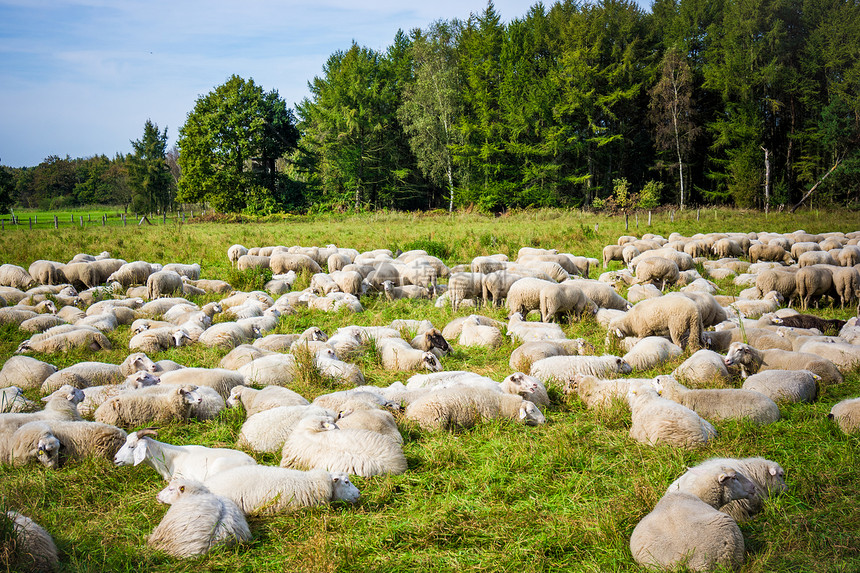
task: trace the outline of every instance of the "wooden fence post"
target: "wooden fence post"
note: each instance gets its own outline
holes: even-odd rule
[[[73,224],[74,222],[74,215],[72,214],[70,214],[70,223]]]
[[[54,216],[54,225],[55,229],[58,229],[58,218],[55,214]]]
[[[103,227],[106,226],[106,214],[103,214],[102,221]]]
[[[162,213],[163,217],[163,224],[167,223],[166,222],[166,210]]]
[[[38,225],[38,215],[34,215],[34,223]]]
[[[29,229],[32,230],[33,226],[33,222],[32,218],[28,218],[29,224]]]
[[[126,216],[124,212],[122,215],[122,222],[123,226],[126,226]]]
[[[673,210],[671,211],[670,212],[670,222],[674,222],[674,210]]]
[[[88,222],[91,222],[91,215],[92,214],[88,213]]]
[[[639,227],[639,221],[638,212],[635,213],[636,228],[638,229]]]
[[[626,232],[629,228],[628,214],[626,212],[625,214],[625,230]]]
[[[697,222],[699,221],[700,213],[700,209],[697,208],[697,213],[696,218]]]
[[[651,216],[652,214],[650,210],[649,209],[648,216],[648,225],[650,228],[651,224]]]
[[[80,227],[83,228],[83,219],[82,215],[80,216],[79,217],[80,223]]]

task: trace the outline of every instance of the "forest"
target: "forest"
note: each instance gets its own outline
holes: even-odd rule
[[[484,212],[547,206],[619,210],[712,204],[774,209],[794,206],[814,187],[814,203],[856,207],[860,199],[860,4],[855,0],[655,0],[649,13],[627,0],[536,2],[523,16],[503,23],[492,2],[466,20],[438,20],[421,29],[399,31],[385,51],[354,44],[331,54],[319,75],[308,81],[310,96],[289,109],[272,86],[268,91],[235,75],[200,99],[179,132],[178,146],[166,150],[167,134],[149,121],[132,154],[73,159],[51,156],[33,168],[0,169],[0,205],[51,208],[91,203],[121,204],[140,212],[168,209],[177,203],[206,203],[221,211],[250,213],[445,209],[477,209]]]

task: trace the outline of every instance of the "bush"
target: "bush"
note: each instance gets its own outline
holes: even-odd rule
[[[423,250],[429,254],[442,260],[447,260],[451,255],[451,249],[449,245],[445,243],[428,239],[419,239],[405,244],[400,247],[402,251],[419,250]],[[394,251],[397,249],[391,249]]]
[[[638,208],[645,209],[653,209],[659,207],[662,201],[662,195],[665,185],[661,182],[650,180],[643,188],[639,195]]]

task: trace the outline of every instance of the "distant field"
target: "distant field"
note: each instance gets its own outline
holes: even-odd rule
[[[123,206],[109,206],[95,205],[54,211],[45,211],[34,209],[14,209],[14,215],[17,219],[17,228],[24,229],[53,229],[55,225],[54,219],[56,216],[56,227],[82,227],[103,226],[122,226],[124,210]],[[126,213],[126,226],[138,225],[140,218],[133,213]],[[0,216],[3,227],[16,228],[12,223],[12,213]],[[149,220],[154,225],[161,224],[165,221],[161,215],[153,215]],[[182,219],[183,213],[172,212],[167,214],[168,220]],[[193,212],[187,211],[183,214],[187,220]],[[201,211],[197,210],[198,216]]]
[[[0,469],[0,506],[17,509],[33,517],[53,534],[62,554],[62,571],[123,571],[351,571],[638,571],[628,548],[630,532],[686,467],[712,456],[763,456],[779,462],[787,471],[788,492],[769,501],[763,514],[741,527],[748,551],[742,572],[807,571],[860,571],[860,437],[845,435],[825,418],[835,401],[860,395],[860,372],[854,370],[842,385],[823,388],[817,403],[782,406],[782,421],[762,427],[736,422],[717,422],[718,438],[706,448],[690,451],[641,445],[629,438],[630,412],[618,403],[606,413],[586,409],[580,400],[552,390],[547,425],[526,428],[513,422],[486,423],[460,434],[426,433],[406,421],[400,423],[409,469],[404,475],[353,480],[363,493],[356,507],[328,506],[279,516],[249,518],[254,540],[247,546],[181,562],[147,549],[145,539],[166,511],[154,498],[165,482],[148,466],[117,468],[105,460],[94,460],[53,471],[35,467]],[[452,266],[480,255],[503,253],[514,259],[520,246],[535,246],[601,258],[602,247],[623,235],[742,231],[860,231],[860,212],[807,211],[792,215],[707,209],[696,211],[654,213],[649,228],[646,213],[630,216],[628,232],[623,218],[555,210],[518,212],[505,215],[376,213],[356,216],[274,217],[264,222],[165,224],[106,229],[96,226],[6,230],[0,234],[1,262],[27,266],[36,259],[67,261],[78,252],[106,252],[129,261],[201,263],[203,278],[225,279],[237,286],[255,278],[232,271],[225,250],[234,243],[252,246],[334,244],[359,250],[424,248]],[[366,296],[363,314],[327,314],[303,309],[282,319],[275,333],[293,333],[315,324],[329,334],[346,324],[385,325],[398,318],[425,318],[441,329],[451,319],[474,311],[435,307],[429,302],[401,301],[392,305],[377,296]],[[163,441],[233,447],[245,414],[240,410],[226,410],[215,421],[167,424],[160,430]],[[446,370],[472,370],[499,381],[512,372],[507,360],[516,346],[511,340],[491,351],[459,347],[442,361]],[[79,351],[36,357],[62,367],[88,359],[118,363],[128,354],[129,327],[108,334],[115,349],[97,356]],[[190,346],[154,355],[191,366],[216,367],[225,352]],[[383,371],[373,351],[353,355],[369,384],[387,385],[410,375]],[[591,319],[562,326],[569,337],[585,337],[603,353],[605,332]],[[0,327],[0,364],[30,335],[11,326]],[[309,399],[335,389],[310,378],[293,388]],[[828,317],[849,318],[853,311],[828,308],[813,312]],[[686,356],[659,369],[633,375],[650,376],[671,372]],[[478,312],[506,321],[505,310],[485,307]],[[718,282],[725,294],[737,294],[738,288],[728,280]],[[277,465],[280,455],[258,455],[258,462]],[[191,297],[200,304],[215,298]]]

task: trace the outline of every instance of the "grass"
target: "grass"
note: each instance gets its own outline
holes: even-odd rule
[[[644,446],[629,439],[630,413],[621,403],[602,411],[587,410],[578,399],[552,391],[547,425],[526,428],[511,421],[490,422],[461,433],[427,432],[400,420],[409,470],[404,475],[354,479],[363,496],[356,506],[333,505],[279,516],[249,519],[255,539],[248,545],[181,562],[148,549],[144,540],[165,513],[154,497],[165,484],[148,466],[115,468],[107,460],[90,460],[60,469],[0,467],[0,506],[28,514],[52,533],[61,551],[62,571],[464,571],[637,571],[628,549],[630,532],[684,468],[710,456],[762,456],[779,461],[787,470],[788,491],[768,502],[765,512],[742,528],[748,550],[743,571],[860,571],[859,437],[843,435],[825,416],[834,402],[860,394],[860,373],[851,372],[842,385],[827,387],[816,404],[783,406],[781,421],[762,428],[735,422],[716,423],[720,436],[708,447],[694,451]],[[757,230],[818,232],[860,230],[860,213],[803,212],[796,215],[719,211],[715,222],[712,211],[675,213],[673,224],[666,213],[654,214],[653,225],[624,228],[624,219],[557,210],[515,212],[501,216],[380,213],[359,216],[289,217],[247,224],[181,224],[103,229],[96,227],[5,231],[0,237],[3,262],[27,266],[36,259],[68,260],[78,252],[107,252],[130,261],[201,263],[203,278],[233,280],[256,288],[265,277],[232,272],[225,250],[235,242],[246,246],[335,244],[359,249],[431,247],[450,265],[500,251],[514,259],[520,246],[550,247],[600,259],[601,248],[623,234]],[[440,328],[457,315],[469,314],[410,300],[390,304],[377,297],[363,297],[363,314],[329,314],[303,309],[282,318],[276,332],[300,332],[315,324],[328,333],[345,324],[384,325],[398,318],[427,318]],[[211,421],[167,425],[160,431],[164,441],[231,447],[243,422],[243,412],[230,409]],[[499,380],[511,372],[507,361],[515,346],[509,341],[497,351],[458,348],[442,361],[447,370],[472,370]],[[97,355],[81,351],[38,357],[62,368],[86,359],[118,363],[126,356],[130,335],[127,326],[108,335],[116,349]],[[157,354],[190,366],[216,367],[224,352],[192,346]],[[386,385],[409,375],[383,371],[372,350],[353,356],[370,384]],[[592,319],[562,326],[569,337],[584,336],[602,353],[605,333]],[[9,358],[26,335],[12,326],[0,326],[0,362]],[[331,391],[331,381],[307,375],[293,388],[309,398]],[[851,312],[826,308],[818,314],[846,319]],[[503,309],[484,308],[480,312],[504,321]],[[683,358],[644,375],[670,372]],[[260,463],[277,464],[280,456],[258,455]],[[722,283],[726,295],[739,292],[729,280]],[[0,545],[0,571],[15,570],[3,561]]]

